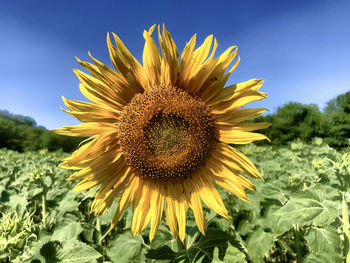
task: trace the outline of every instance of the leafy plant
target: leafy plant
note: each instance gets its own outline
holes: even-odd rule
[[[187,235],[184,244],[173,237],[165,223],[161,225],[154,240],[150,244],[147,230],[139,236],[131,237],[130,230],[131,207],[127,210],[116,228],[102,239],[100,238],[107,232],[116,204],[103,215],[97,218],[89,213],[94,189],[84,193],[71,192],[74,183],[64,180],[72,173],[57,167],[58,163],[67,155],[62,152],[50,152],[43,150],[36,152],[19,153],[5,149],[0,150],[0,256],[0,262],[171,262],[234,262],[238,263],[251,262],[343,262],[350,259],[349,244],[349,217],[348,213],[350,172],[350,153],[337,151],[323,143],[322,139],[315,139],[312,144],[306,144],[301,141],[296,141],[285,147],[277,149],[267,146],[248,145],[241,148],[257,165],[266,182],[254,181],[257,191],[248,193],[249,202],[244,202],[219,189],[232,218],[228,220],[219,217],[204,206],[208,226],[205,237],[197,230],[193,214],[189,213],[187,219]]]

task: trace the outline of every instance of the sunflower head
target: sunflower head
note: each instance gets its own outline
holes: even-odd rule
[[[134,58],[117,36],[113,34],[115,46],[107,35],[107,43],[114,70],[110,68],[90,55],[94,63],[78,61],[91,75],[75,70],[76,74],[81,81],[80,90],[91,102],[63,100],[68,109],[64,111],[80,120],[82,124],[54,129],[58,134],[89,137],[87,141],[69,157],[59,165],[64,168],[78,170],[68,180],[83,179],[73,190],[80,191],[98,186],[99,188],[90,210],[97,215],[103,214],[115,200],[117,206],[110,230],[115,226],[124,211],[129,205],[133,205],[133,217],[131,227],[132,234],[139,234],[150,222],[150,241],[154,238],[164,210],[169,227],[173,234],[183,241],[185,237],[186,214],[189,206],[193,211],[198,228],[204,234],[206,225],[202,207],[202,202],[222,216],[229,217],[216,185],[229,191],[242,200],[247,200],[245,189],[255,190],[254,186],[243,174],[257,178],[262,178],[254,165],[246,156],[227,144],[244,144],[268,138],[252,131],[268,127],[270,123],[254,123],[246,121],[264,112],[261,108],[256,109],[240,108],[247,103],[265,98],[266,94],[258,91],[264,81],[255,79],[225,87],[226,81],[238,64],[239,58],[227,72],[228,66],[234,61],[237,51],[235,45],[219,56],[214,57],[218,42],[211,36],[207,37],[202,45],[195,49],[196,35],[187,43],[179,59],[177,47],[164,25],[162,33],[158,25],[159,51],[152,37],[155,26],[144,32],[145,44],[143,54],[143,66]]]

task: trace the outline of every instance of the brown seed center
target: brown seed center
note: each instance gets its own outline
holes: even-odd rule
[[[181,153],[186,150],[186,146],[187,146],[190,135],[189,123],[180,116],[178,116],[171,114],[165,114],[160,112],[155,116],[153,117],[144,129],[144,136],[145,142],[150,152],[155,156],[165,156],[169,157],[174,156]]]
[[[199,99],[191,96],[186,92],[171,86],[161,86],[161,87],[147,91],[141,94],[137,94],[125,108],[121,114],[120,122],[118,124],[120,142],[127,165],[132,168],[135,174],[145,177],[158,182],[179,182],[197,170],[199,166],[204,164],[216,140],[216,134],[215,123],[213,117],[205,103]]]

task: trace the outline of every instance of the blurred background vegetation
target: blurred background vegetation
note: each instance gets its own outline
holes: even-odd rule
[[[288,144],[288,142],[299,139],[305,142],[309,142],[315,137],[323,138],[326,143],[337,149],[348,146],[348,140],[350,137],[350,91],[336,97],[328,102],[326,107],[322,113],[316,104],[304,104],[292,102],[278,108],[275,113],[258,117],[253,120],[255,122],[266,121],[272,123],[271,127],[260,132],[266,134],[271,140],[272,145],[277,147]],[[0,148],[5,148],[15,150],[21,152],[32,151],[42,149],[47,149],[50,151],[62,150],[65,152],[72,152],[77,148],[79,143],[83,138],[68,137],[55,134],[41,126],[38,126],[35,120],[30,117],[10,114],[8,111],[0,111]],[[269,144],[265,141],[257,143],[261,144]]]
[[[77,147],[82,138],[70,137],[58,135],[41,126],[37,126],[36,122],[33,118],[26,116],[12,114],[7,111],[0,111],[0,148],[6,148],[20,152],[33,151],[41,149],[47,149],[50,151],[62,150],[66,152],[74,151]]]
[[[266,121],[273,124],[268,129],[260,131],[270,137],[272,146],[279,146],[288,144],[288,142],[298,138],[305,142],[310,142],[313,138],[318,137],[323,138],[326,143],[333,147],[338,149],[348,146],[348,141],[350,137],[350,91],[340,95],[328,102],[323,112],[321,112],[316,104],[304,104],[293,102],[291,102],[277,109],[276,113],[258,117],[253,120],[255,122]],[[267,144],[267,142],[258,142],[261,144]]]

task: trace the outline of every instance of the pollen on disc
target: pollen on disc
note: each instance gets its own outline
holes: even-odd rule
[[[141,94],[137,94],[125,108],[121,114],[120,121],[118,125],[119,140],[127,164],[136,174],[155,181],[164,183],[171,182],[179,182],[196,171],[200,166],[204,164],[216,140],[216,132],[214,119],[205,103],[197,98],[192,97],[184,91],[172,86],[161,86],[155,89],[148,90]]]

